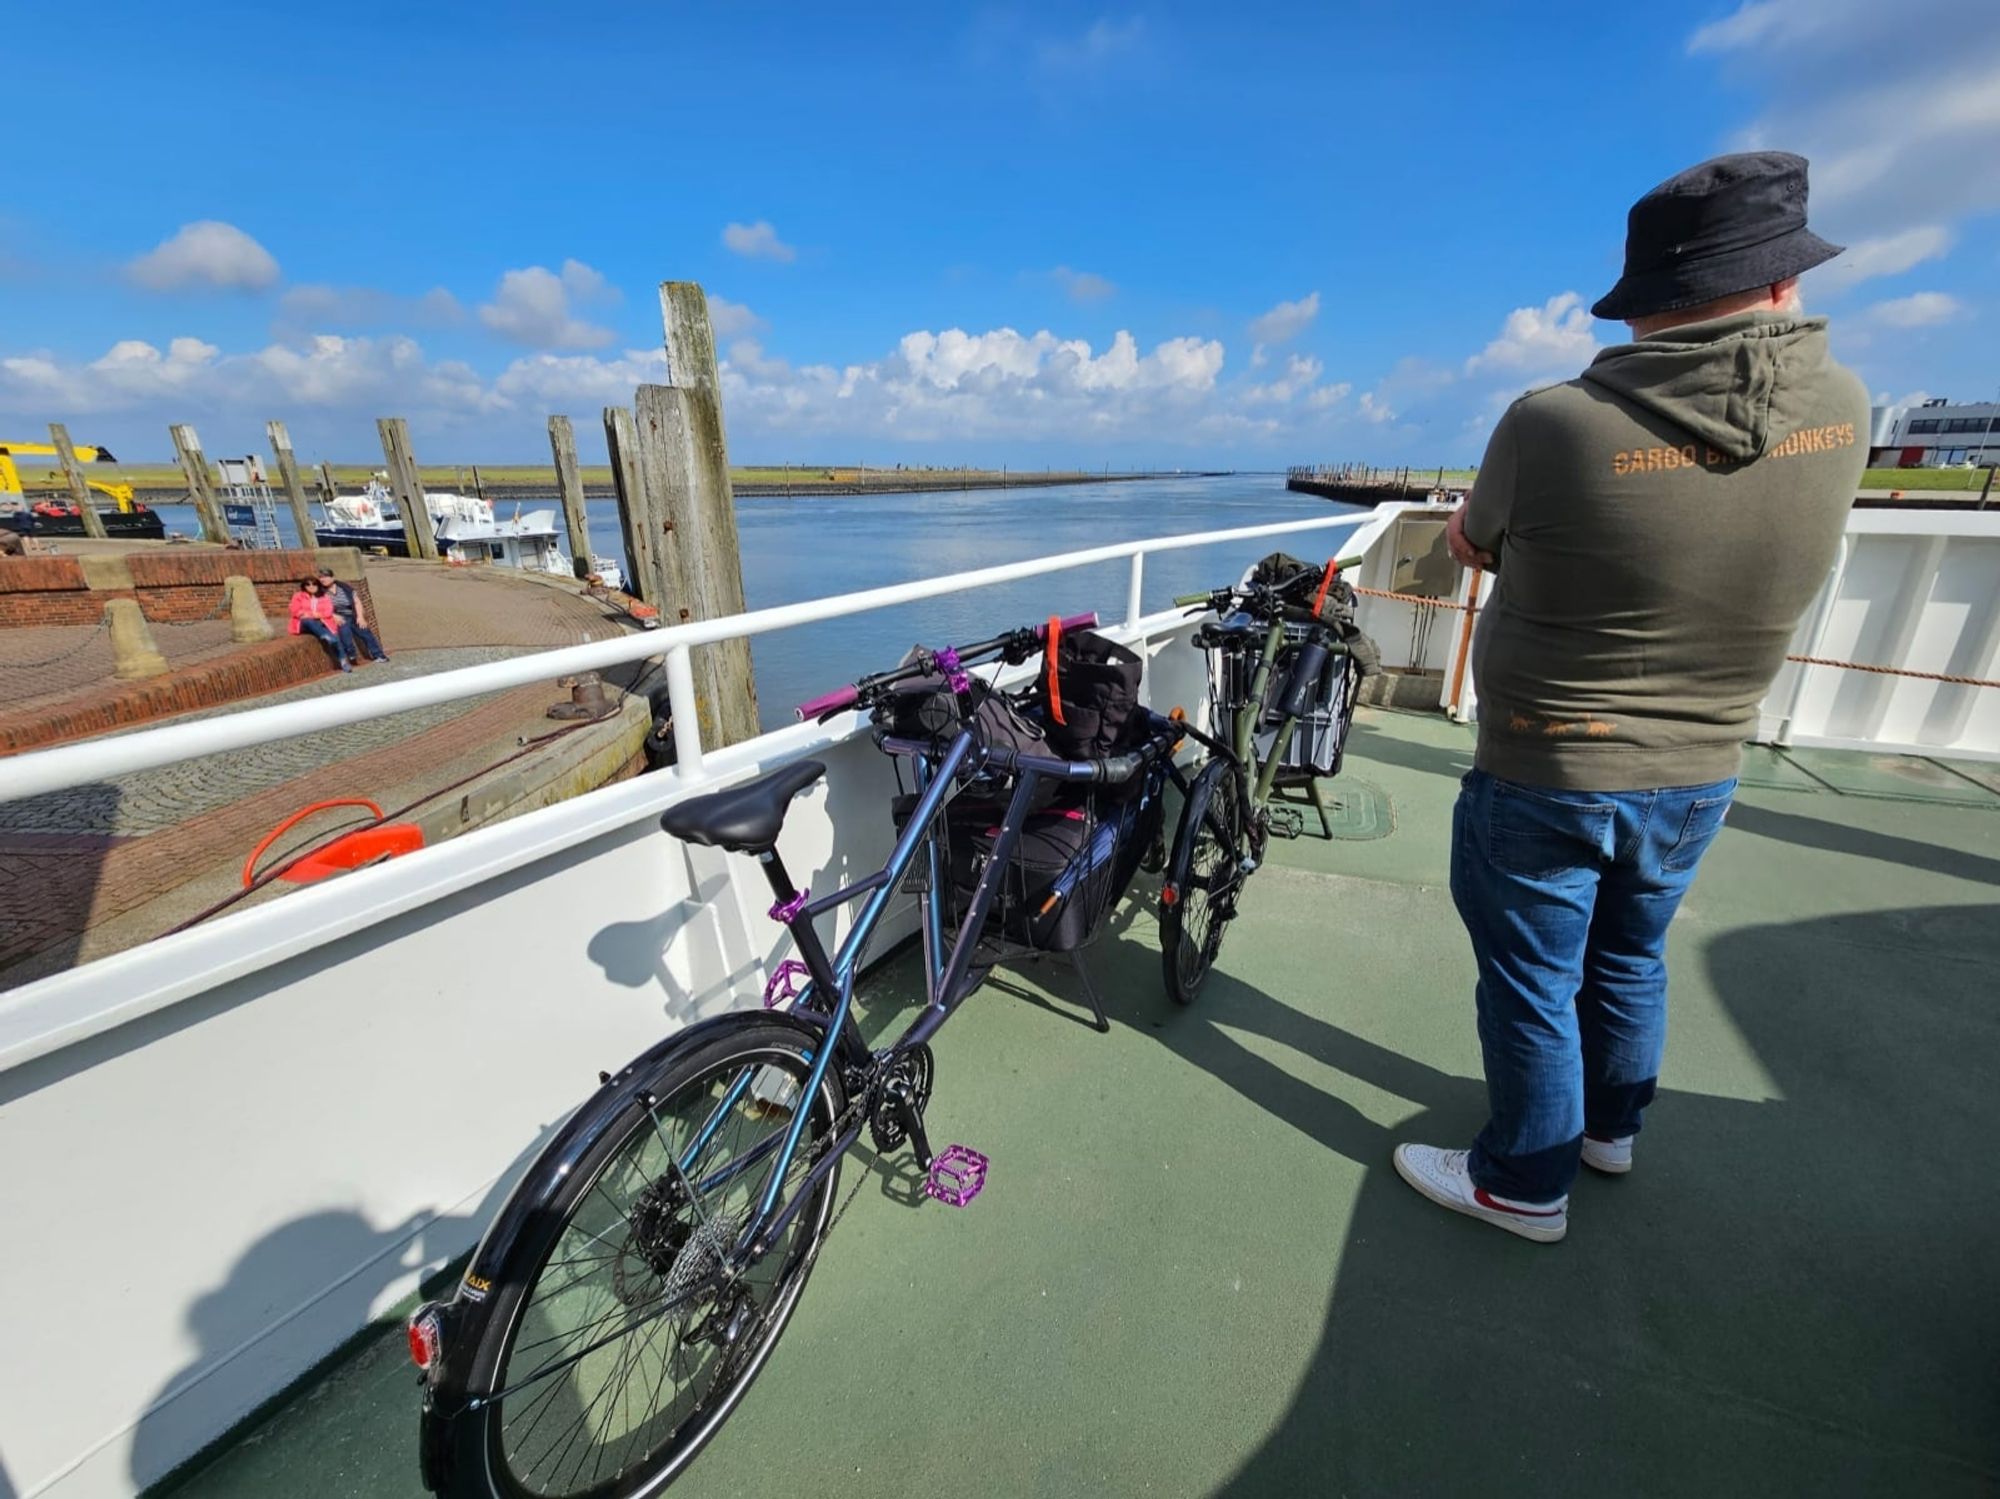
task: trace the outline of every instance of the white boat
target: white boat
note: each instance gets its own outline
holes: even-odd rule
[[[558,513],[553,509],[537,509],[502,520],[485,498],[434,490],[425,496],[441,556],[472,562],[483,562],[570,577],[575,576],[572,560],[561,547]],[[325,522],[314,529],[320,544],[382,548],[397,556],[409,555],[398,502],[385,483],[386,475],[377,474],[358,495],[336,497],[323,505]],[[609,588],[624,588],[622,568],[613,559],[593,554],[589,570]]]

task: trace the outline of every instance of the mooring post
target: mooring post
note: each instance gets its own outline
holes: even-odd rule
[[[574,576],[583,580],[593,571],[584,495],[578,468],[573,427],[568,415],[553,415],[548,418],[548,429],[554,461],[556,478],[569,536]]]
[[[671,597],[676,612],[686,619],[711,619],[742,612],[745,607],[739,543],[723,424],[714,341],[705,294],[697,283],[665,282],[659,287],[671,386],[640,386],[635,403],[641,480],[649,508],[656,506],[678,580]],[[718,747],[753,738],[760,729],[748,640],[734,640],[701,647],[692,663],[703,745]]]
[[[311,549],[317,545],[316,533],[291,440],[285,422],[276,419],[267,421],[267,433],[287,496],[302,548]]]
[[[648,506],[649,492],[641,477],[637,432],[631,412],[621,407],[605,407],[602,414],[623,542],[632,575],[628,580],[628,592],[661,613],[663,622],[680,622],[667,619],[667,607],[678,581],[673,570],[671,536],[663,530],[664,513]]]
[[[51,444],[56,448],[74,506],[78,511],[85,535],[101,539],[108,537],[106,527],[91,497],[88,481],[81,468],[64,424],[50,423]]]
[[[390,487],[399,507],[409,555],[413,558],[436,560],[439,554],[425,494],[411,450],[407,420],[400,418],[381,418],[377,425],[388,470]]]
[[[330,462],[322,461],[317,468],[318,482],[323,504],[331,504],[337,497],[337,488]]]
[[[185,424],[172,424],[169,430],[192,501],[196,507],[204,540],[225,544],[230,539],[213,487],[199,438],[192,426]]]

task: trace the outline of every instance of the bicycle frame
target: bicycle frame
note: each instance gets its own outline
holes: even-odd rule
[[[781,1140],[761,1145],[693,1186],[698,1196],[771,1159],[757,1208],[737,1238],[737,1262],[751,1262],[768,1252],[840,1157],[858,1140],[866,1121],[855,1122],[831,1142],[784,1205],[778,1201],[827,1070],[837,1058],[872,1071],[933,1036],[965,998],[975,948],[1018,842],[1038,784],[1044,780],[1091,781],[1100,775],[1097,764],[979,749],[972,732],[962,728],[934,759],[932,744],[886,738],[883,749],[910,757],[916,767],[920,799],[882,869],[827,895],[812,898],[796,889],[775,851],[759,856],[776,899],[771,915],[785,924],[809,973],[809,983],[790,1002],[792,1014],[824,1026],[826,1043],[814,1048],[801,1099]],[[925,959],[926,1005],[895,1043],[870,1053],[852,1018],[854,975],[896,891],[920,855],[930,861],[928,887],[919,917]],[[949,951],[943,950],[945,879],[932,830],[973,754],[986,766],[1015,772],[1015,786],[993,847]],[[685,1181],[720,1126],[751,1084],[755,1068],[746,1068],[732,1083],[676,1163]],[[866,903],[834,953],[829,956],[813,923],[816,917],[865,895]],[[831,1009],[812,1008],[814,998],[833,995]]]

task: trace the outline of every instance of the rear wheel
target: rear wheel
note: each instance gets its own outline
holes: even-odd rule
[[[1232,759],[1212,758],[1196,776],[1182,810],[1162,889],[1160,921],[1165,984],[1173,1000],[1191,1005],[1214,962],[1246,875],[1247,841],[1242,822],[1242,772]]]
[[[846,1104],[833,1068],[809,1103],[804,1096],[811,1060],[797,1028],[748,1015],[665,1065],[648,1098],[634,1100],[549,1201],[547,1229],[498,1275],[482,1321],[458,1334],[475,1340],[473,1406],[452,1420],[441,1494],[497,1499],[636,1499],[664,1491],[728,1417],[762,1368],[796,1305],[832,1216],[838,1164],[819,1182],[779,1239],[755,1262],[732,1269],[730,1257],[760,1198],[771,1162],[797,1109],[811,1110],[779,1200],[788,1203],[835,1134]]]

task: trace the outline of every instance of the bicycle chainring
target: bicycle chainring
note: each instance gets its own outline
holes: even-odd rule
[[[871,1138],[878,1152],[887,1154],[901,1147],[910,1137],[898,1102],[906,1097],[920,1119],[923,1115],[931,1095],[934,1078],[934,1056],[928,1045],[920,1044],[899,1054],[896,1060],[878,1074],[872,1092],[869,1118]]]

